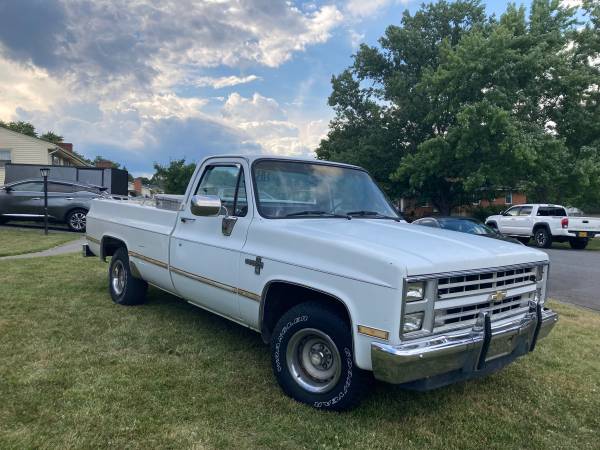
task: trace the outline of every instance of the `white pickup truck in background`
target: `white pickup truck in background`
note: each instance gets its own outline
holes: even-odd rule
[[[533,236],[536,245],[541,248],[550,248],[553,242],[569,242],[573,249],[585,249],[590,239],[600,233],[600,218],[573,216],[568,216],[566,208],[560,205],[546,204],[524,204],[511,207],[499,215],[494,215],[487,218],[485,223],[489,226],[496,229],[502,234],[515,237],[527,244]]]
[[[109,260],[109,292],[115,304],[133,305],[145,302],[148,284],[174,294],[191,303],[257,331],[270,346],[273,372],[284,392],[295,399],[321,409],[342,410],[356,405],[372,374],[378,379],[416,389],[429,389],[491,373],[533,350],[540,338],[547,335],[557,320],[557,314],[545,307],[548,272],[548,255],[519,244],[446,230],[414,226],[404,222],[365,170],[358,167],[321,161],[247,156],[223,156],[204,159],[197,167],[184,196],[159,197],[154,204],[95,199],[87,218],[87,252]]]

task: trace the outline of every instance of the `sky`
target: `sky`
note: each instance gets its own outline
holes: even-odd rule
[[[330,78],[350,65],[360,42],[375,44],[389,24],[399,24],[403,10],[415,11],[421,2],[409,0],[287,1],[257,0],[0,0],[0,121],[25,120],[34,124],[39,133],[51,130],[73,143],[76,150],[89,158],[101,155],[124,165],[135,176],[152,176],[154,162],[165,164],[176,158],[194,162],[210,154],[257,153],[312,157],[320,140],[326,135],[333,112],[326,102],[331,91]],[[486,2],[488,13],[502,13],[507,2]]]

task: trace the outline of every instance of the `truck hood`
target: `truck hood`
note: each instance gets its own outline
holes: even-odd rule
[[[282,239],[281,244],[288,248],[292,247],[296,261],[308,267],[317,267],[333,273],[356,270],[365,276],[379,278],[385,271],[372,269],[373,263],[378,261],[380,266],[395,266],[408,276],[487,268],[527,263],[547,261],[549,257],[544,253],[520,244],[469,234],[386,220],[355,218],[351,220],[337,219],[301,219],[264,221],[271,222],[269,234],[270,246]]]

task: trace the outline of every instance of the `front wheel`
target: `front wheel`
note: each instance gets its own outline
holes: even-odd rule
[[[275,327],[271,344],[273,370],[278,382],[285,393],[297,401],[310,405],[318,409],[337,411],[347,410],[357,405],[361,398],[368,383],[368,373],[355,366],[353,356],[352,336],[349,324],[333,309],[318,303],[308,302],[296,306],[282,316]]]
[[[67,215],[66,220],[67,225],[71,231],[80,232],[85,232],[86,228],[86,223],[87,211],[82,209],[78,209],[72,211]]]
[[[569,241],[571,248],[578,250],[582,250],[585,249],[589,241],[589,239],[585,238],[573,238]]]
[[[546,228],[538,228],[534,233],[534,239],[537,247],[542,248],[550,248],[552,244],[552,237]]]
[[[112,257],[109,267],[109,290],[112,300],[117,304],[130,306],[145,303],[146,299],[146,295],[148,284],[144,281],[132,276],[130,268],[127,250],[123,247],[117,249]]]

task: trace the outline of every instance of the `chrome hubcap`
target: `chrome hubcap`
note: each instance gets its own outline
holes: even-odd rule
[[[537,235],[537,241],[539,245],[544,245],[545,243],[545,235],[541,232],[540,231]]]
[[[72,214],[69,222],[72,228],[76,230],[81,230],[85,228],[86,224],[86,214],[81,212],[77,212],[73,214]]]
[[[120,296],[123,292],[125,288],[126,284],[126,274],[124,266],[121,261],[116,261],[113,267],[111,274],[111,283],[113,290],[117,296]]]
[[[328,335],[317,329],[303,329],[295,333],[290,340],[287,349],[286,358],[288,369],[297,383],[304,389],[313,393],[325,393],[332,389],[340,379],[341,373],[341,359],[338,349]]]

